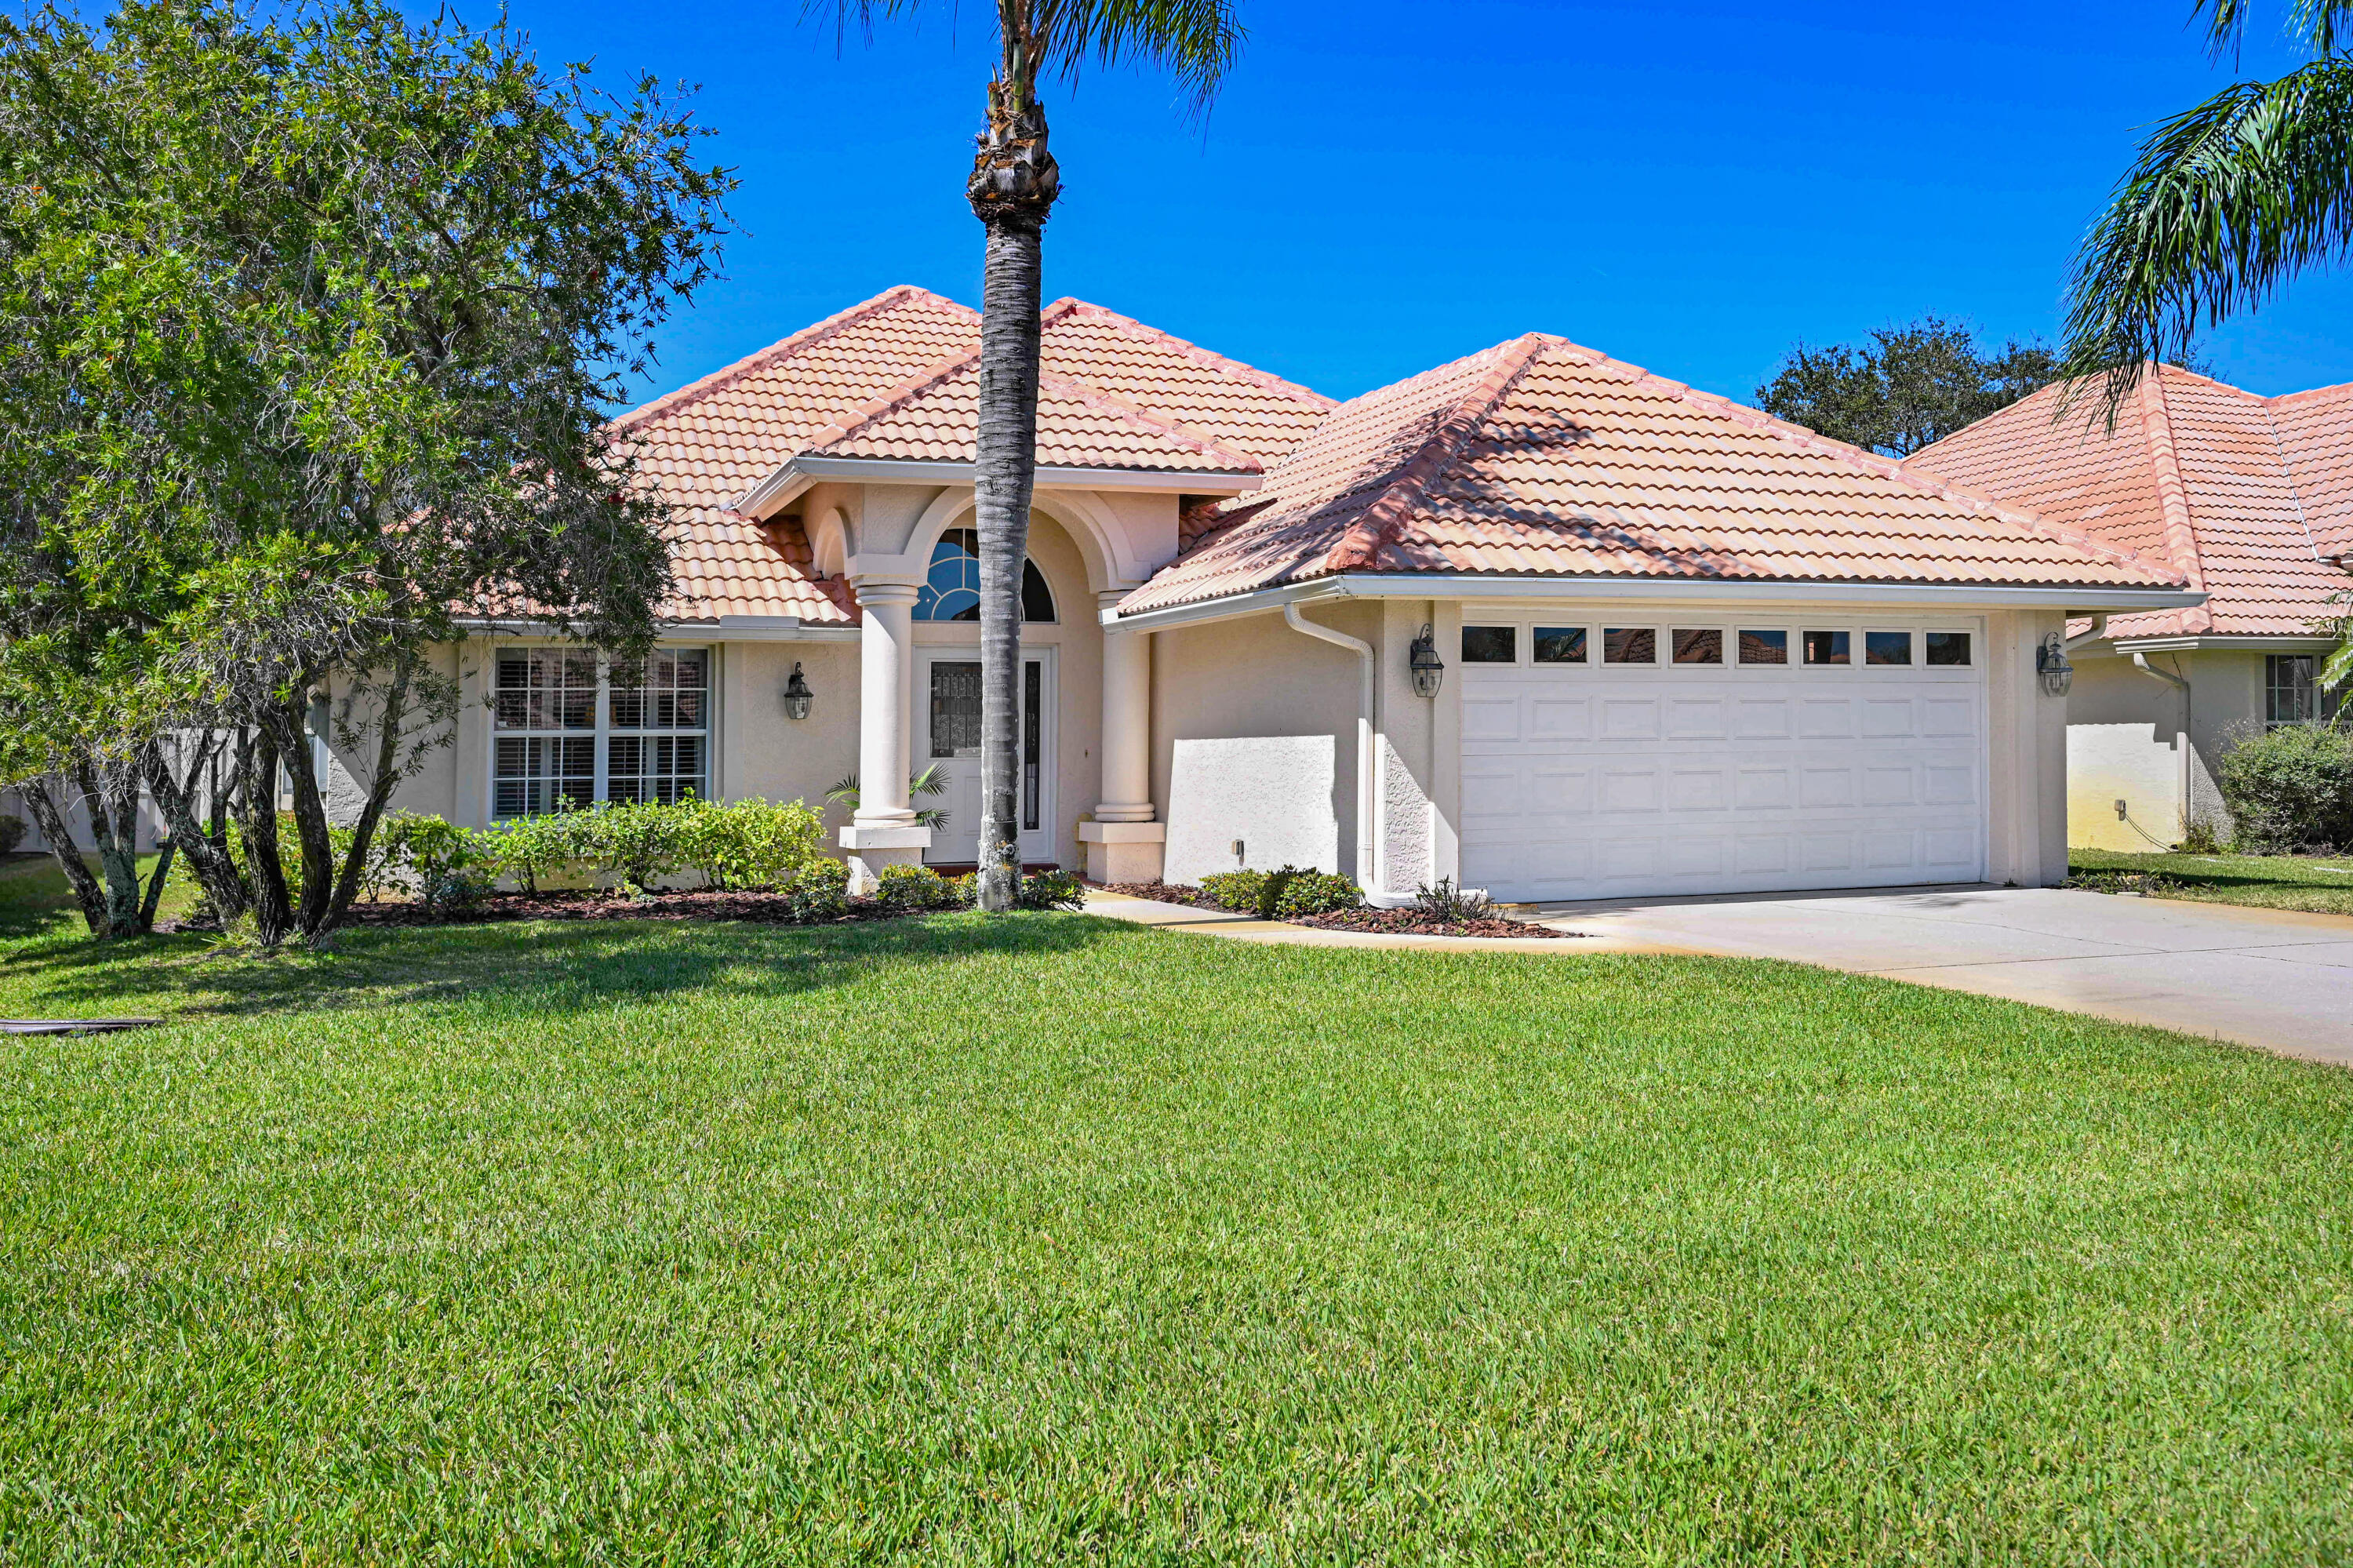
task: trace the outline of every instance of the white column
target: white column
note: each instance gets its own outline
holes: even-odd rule
[[[855,584],[861,610],[860,802],[850,825],[841,830],[839,842],[848,852],[852,892],[871,892],[884,864],[918,863],[932,836],[928,829],[916,825],[908,789],[913,668],[911,612],[919,590],[913,583],[861,580]]]
[[[1161,874],[1166,827],[1156,821],[1150,792],[1151,737],[1151,633],[1107,627],[1103,629],[1102,717],[1099,739],[1102,797],[1090,821],[1080,824],[1080,840],[1085,846],[1089,878],[1098,882],[1156,881]],[[1100,609],[1114,607],[1130,588],[1098,594]]]

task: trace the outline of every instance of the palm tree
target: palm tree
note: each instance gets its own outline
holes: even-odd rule
[[[2240,82],[2157,127],[2080,252],[2071,288],[2063,373],[2073,381],[2062,408],[2099,383],[2110,423],[2149,363],[2186,358],[2196,330],[2261,305],[2306,266],[2339,261],[2353,246],[2353,52],[2347,48],[2353,0],[2294,0],[2290,17],[2296,38],[2315,58],[2275,81]],[[2210,46],[2216,55],[2236,51],[2252,0],[2195,0],[2193,16],[2207,16]]]
[[[1037,85],[1045,76],[1074,77],[1090,57],[1104,67],[1133,59],[1169,69],[1192,112],[1206,111],[1244,37],[1230,0],[996,0],[1000,56],[987,90],[986,123],[965,195],[986,230],[976,491],[983,683],[979,907],[995,912],[1011,908],[1020,880],[1018,812],[1020,588],[1034,478],[1041,297],[1041,232],[1060,185]],[[870,28],[873,18],[914,10],[920,0],[832,0],[838,20]]]

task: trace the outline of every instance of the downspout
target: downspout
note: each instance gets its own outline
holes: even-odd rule
[[[1376,877],[1373,759],[1373,714],[1375,685],[1374,652],[1369,642],[1308,620],[1302,616],[1295,601],[1283,605],[1284,620],[1293,630],[1356,652],[1360,663],[1359,711],[1357,723],[1356,852],[1356,881],[1369,901],[1378,895]]]
[[[2193,688],[2186,677],[2157,668],[2149,663],[2145,652],[2136,652],[2131,656],[2133,663],[2141,673],[2173,685],[2181,693],[2183,707],[2180,736],[2182,756],[2180,768],[2180,795],[2178,804],[2178,814],[2184,832],[2188,830],[2190,820],[2190,769],[2195,755],[2190,732]]]
[[[2105,613],[2093,616],[2089,628],[2084,633],[2066,639],[2063,645],[2065,651],[2072,652],[2077,648],[2097,641],[2105,636],[2109,618]]]

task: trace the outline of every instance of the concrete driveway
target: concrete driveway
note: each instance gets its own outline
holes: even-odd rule
[[[2353,1065],[2353,918],[2072,891],[1976,887],[1597,902],[1546,906],[1538,919],[1594,935],[1725,954],[1790,959],[2036,1003],[2264,1047],[2284,1054]]]

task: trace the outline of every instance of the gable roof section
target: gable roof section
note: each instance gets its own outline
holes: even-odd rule
[[[636,455],[639,474],[681,510],[672,555],[680,595],[661,614],[674,622],[734,614],[792,616],[818,623],[855,620],[847,590],[813,575],[807,541],[787,520],[768,526],[731,510],[734,502],[800,454],[971,461],[977,421],[978,313],[922,289],[901,285],[616,418],[612,430]],[[1332,400],[1090,304],[1063,299],[1042,313],[1039,462],[1149,471],[1256,472],[1281,458],[1325,416]]]
[[[2353,387],[2334,387],[2268,399],[2171,365],[2147,374],[2111,432],[2096,408],[2053,419],[2061,388],[2050,387],[1912,455],[1906,464],[2034,511],[2049,521],[2167,558],[2210,599],[2200,607],[2114,617],[2108,629],[2115,637],[2206,635],[2301,636],[2331,610],[2327,598],[2353,584],[2330,560],[2353,546]]]
[[[1231,520],[1121,604],[1132,614],[1350,571],[1740,580],[2180,588],[2183,577],[2166,563],[2010,509],[1894,463],[1546,334],[1529,334],[1344,404],[1250,495],[1228,504]]]

